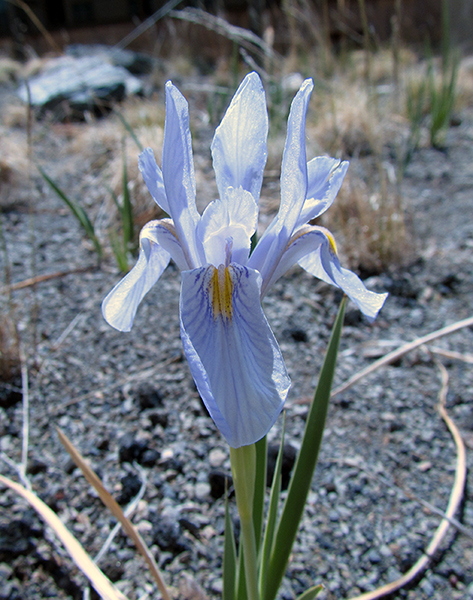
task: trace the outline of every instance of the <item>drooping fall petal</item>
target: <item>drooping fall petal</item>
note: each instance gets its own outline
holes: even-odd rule
[[[131,271],[111,290],[102,303],[102,312],[105,319],[111,326],[120,331],[126,332],[131,330],[135,314],[142,299],[159,278],[169,262],[170,254],[159,245],[156,235],[156,230],[159,225],[159,221],[150,221],[142,230],[140,236],[140,250],[137,262]]]
[[[260,276],[254,270],[235,264],[225,268],[222,264],[218,269],[212,266],[183,272],[180,305],[181,337],[192,374],[200,394],[218,428],[232,447],[238,447],[256,442],[266,434],[274,423],[282,408],[290,386],[290,382],[279,347],[262,310],[260,299]]]
[[[333,250],[330,240],[327,237],[327,241],[320,245],[318,249],[299,260],[299,265],[314,276],[327,282],[341,289],[358,307],[365,316],[371,321],[375,319],[379,311],[382,307],[388,295],[387,293],[376,293],[367,289],[359,277],[354,273],[346,269],[341,267],[338,257]]]

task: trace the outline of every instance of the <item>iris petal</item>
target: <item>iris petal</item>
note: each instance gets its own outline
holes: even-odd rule
[[[290,382],[278,344],[263,313],[260,301],[261,276],[255,271],[232,263],[228,268],[205,267],[183,272],[180,305],[181,335],[186,356],[199,392],[215,423],[231,447],[238,447],[254,443],[265,435],[274,423],[282,408],[290,386]]]
[[[164,184],[162,171],[158,166],[156,162],[153,150],[150,148],[146,148],[140,153],[138,165],[148,189],[155,202],[169,215],[170,211],[165,189]]]
[[[249,266],[258,270],[262,275],[264,283],[269,280],[281,257],[298,222],[300,213],[306,197],[307,187],[307,166],[305,146],[305,124],[308,105],[313,86],[313,81],[308,79],[304,81],[292,103],[288,123],[288,128],[281,173],[281,201],[279,212],[263,234],[249,260]]]
[[[306,199],[302,208],[296,227],[301,226],[324,213],[330,207],[339,191],[342,184],[348,168],[349,162],[327,157],[317,157],[308,162],[307,166],[308,178],[308,186],[306,194]]]
[[[191,267],[201,264],[202,258],[201,248],[196,244],[195,230],[200,217],[195,204],[195,180],[189,120],[188,106],[187,102],[180,92],[171,82],[166,82],[166,113],[162,159],[162,172],[167,198],[171,199],[169,203],[169,213],[174,223],[178,237],[188,262]]]
[[[226,262],[226,250],[227,242],[231,240],[231,261],[240,264],[246,264],[249,253],[251,237],[256,229],[258,214],[258,207],[252,195],[240,187],[239,189],[228,188],[223,198],[213,201],[206,207],[198,226],[198,234],[203,245],[207,262],[217,266]]]
[[[323,229],[315,226],[306,226],[294,234],[281,258],[271,276],[268,280],[263,282],[262,291],[262,296],[264,296],[267,290],[294,265],[302,258],[308,254],[316,251],[323,242],[327,239]]]
[[[228,109],[215,133],[211,148],[216,179],[220,197],[223,198],[228,187],[236,188],[241,187],[251,193],[257,202],[259,198],[264,168],[266,163],[267,153],[266,143],[268,131],[268,120],[265,95],[261,81],[256,73],[249,73],[239,87],[232,100]]]
[[[156,239],[159,245],[170,254],[172,259],[181,271],[189,269],[189,265],[177,235],[175,227],[171,219],[164,219],[162,220],[156,221],[155,234]]]
[[[338,257],[332,250],[330,239],[327,237],[325,241],[321,244],[319,248],[299,260],[299,265],[314,276],[323,280],[343,290],[346,295],[353,301],[370,321],[373,321],[382,307],[388,295],[387,293],[380,294],[368,290],[358,276],[354,273],[341,267]]]
[[[140,251],[138,261],[130,272],[111,290],[102,303],[102,312],[105,319],[111,326],[120,331],[130,331],[139,305],[142,299],[159,278],[169,262],[171,255],[157,243],[156,230],[159,225],[159,221],[151,221],[142,230],[140,234]]]
[[[288,129],[281,170],[281,204],[277,218],[284,219],[285,228],[290,229],[289,235],[291,235],[297,221],[306,196],[308,181],[305,142],[305,125],[309,99],[314,86],[312,80],[306,79],[292,102],[290,114],[288,120]]]

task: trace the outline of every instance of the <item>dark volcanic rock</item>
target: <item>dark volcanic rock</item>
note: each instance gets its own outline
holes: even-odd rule
[[[41,525],[34,513],[26,513],[21,519],[14,519],[6,523],[0,525],[0,561],[8,561],[17,556],[26,554],[32,551],[35,547],[35,543],[34,539],[42,535],[43,530]]]
[[[176,555],[189,550],[190,546],[189,543],[183,535],[182,527],[178,520],[171,519],[171,518],[158,515],[154,515],[152,520],[153,526],[152,534],[153,540],[162,550],[171,552],[172,554]]]
[[[136,391],[134,394],[135,399],[137,400],[141,410],[161,407],[163,404],[163,398],[159,390],[149,384],[142,384]]]
[[[120,462],[128,462],[132,463],[134,461],[140,462],[144,454],[148,448],[146,442],[143,440],[137,440],[133,434],[127,433],[119,441],[119,458]]]

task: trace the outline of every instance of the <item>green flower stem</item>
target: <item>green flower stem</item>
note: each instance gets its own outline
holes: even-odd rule
[[[256,462],[256,453],[255,444],[238,448],[230,448],[230,458],[237,505],[240,521],[247,592],[248,600],[259,600],[257,567],[258,563],[255,534],[253,519],[253,506],[255,486]]]

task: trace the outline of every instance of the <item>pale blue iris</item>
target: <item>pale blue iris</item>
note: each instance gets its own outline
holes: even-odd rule
[[[318,157],[307,163],[305,148],[305,124],[307,108],[313,85],[311,79],[304,82],[292,103],[281,173],[281,201],[279,212],[264,233],[250,257],[250,240],[257,227],[259,198],[267,155],[268,120],[264,90],[257,74],[252,72],[243,80],[214,136],[211,149],[220,198],[209,204],[201,216],[196,209],[194,171],[187,101],[171,82],[166,83],[166,115],[161,169],[157,166],[152,149],[143,150],[138,166],[154,200],[172,218],[149,222],[140,233],[140,255],[134,268],[109,293],[102,305],[103,314],[108,323],[120,331],[130,331],[140,301],[158,279],[172,258],[182,272],[180,307],[181,336],[193,378],[212,418],[230,445],[235,448],[256,442],[267,433],[279,415],[288,393],[290,382],[279,347],[261,307],[261,300],[271,285],[297,262],[311,274],[342,289],[369,319],[374,319],[387,296],[368,291],[356,275],[340,266],[333,237],[326,229],[307,224],[330,207],[339,190],[349,163],[326,157]]]

